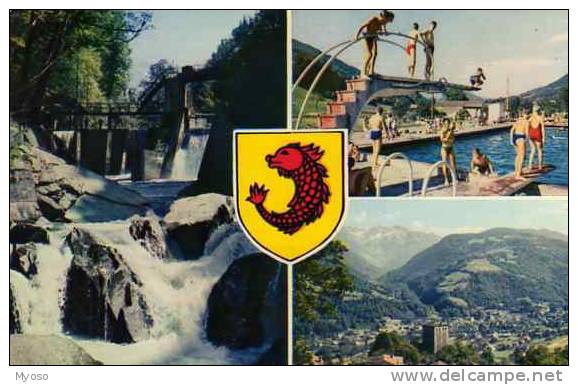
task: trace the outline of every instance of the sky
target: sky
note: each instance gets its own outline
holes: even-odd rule
[[[413,199],[409,200],[401,199],[351,199],[345,225],[353,227],[399,226],[442,235],[456,233],[465,233],[478,232],[497,227],[503,227],[523,229],[547,229],[568,235],[568,201],[560,199],[548,199],[543,197],[535,199],[531,198],[513,199],[462,199],[458,200],[438,199]]]
[[[130,86],[135,88],[145,76],[150,65],[161,59],[165,59],[178,66],[191,65],[204,65],[216,48],[222,39],[230,37],[232,31],[240,22],[244,16],[249,17],[255,14],[255,11],[247,10],[221,11],[186,11],[182,10],[174,11],[152,11],[152,17],[153,29],[146,31],[131,43],[131,52],[132,65],[130,71]]]
[[[394,10],[395,20],[387,30],[408,33],[413,22],[418,22],[424,30],[432,19],[438,22],[435,38],[435,78],[444,77],[451,82],[465,83],[478,67],[484,68],[488,79],[479,95],[483,97],[506,96],[506,78],[510,78],[510,96],[550,83],[568,72],[568,11],[534,11],[516,10],[482,11]],[[292,16],[293,22],[293,38],[323,50],[333,45],[354,37],[359,26],[378,11],[359,10],[333,11],[294,11]],[[406,76],[407,56],[401,49],[380,43],[376,71],[381,74],[395,76]],[[361,42],[344,53],[340,59],[359,68],[363,66]],[[417,69],[419,76],[423,77],[424,50],[418,48],[418,60]]]

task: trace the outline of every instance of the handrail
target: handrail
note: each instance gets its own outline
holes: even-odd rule
[[[307,74],[317,62],[330,52],[339,47],[351,41],[352,40],[347,40],[333,46],[329,48],[317,55],[309,65],[303,70],[299,76],[295,81],[292,87],[292,92],[294,92],[296,88]],[[387,42],[391,43],[405,50],[405,47],[397,43],[390,40],[381,39],[379,34],[375,34],[373,35],[368,35],[363,37],[371,37],[369,36],[378,37],[379,41]],[[385,36],[393,35],[403,37],[409,39],[415,39],[408,35],[398,32],[386,32]],[[425,45],[419,38],[415,41],[425,47]]]
[[[402,45],[387,39],[380,38],[382,35],[385,36],[391,35],[404,37],[409,39],[413,39],[411,36],[397,32],[387,32],[384,34],[379,34],[363,35],[352,40],[340,43],[332,47],[327,51],[331,51],[334,49],[343,45],[346,45],[332,56],[324,64],[312,82],[302,102],[298,116],[295,124],[294,129],[298,129],[302,120],[305,108],[309,98],[323,75],[332,62],[342,53],[355,44],[362,40],[364,40],[369,37],[376,37],[378,41],[385,42],[397,46],[402,49],[406,49]],[[300,82],[311,68],[315,65],[309,64],[299,76],[298,81]],[[320,54],[314,59],[316,63],[324,55]],[[418,38],[416,42],[425,46]],[[296,88],[296,84],[292,88],[292,93]]]
[[[380,184],[382,177],[383,173],[388,162],[393,159],[398,158],[405,159],[407,162],[409,171],[408,184],[408,193],[410,197],[413,195],[413,168],[411,160],[404,154],[400,152],[395,152],[386,157],[379,169],[378,174],[376,180],[376,196],[379,197],[381,196],[380,188]]]
[[[349,40],[342,42],[333,46],[317,55],[307,66],[301,73],[299,76],[295,81],[292,87],[292,92],[294,92],[297,87],[306,75],[317,62],[330,52],[339,47],[346,44],[347,43],[351,41]]]
[[[426,177],[424,180],[421,193],[422,197],[426,197],[427,189],[431,175],[435,169],[441,165],[445,165],[450,171],[452,179],[452,195],[454,198],[457,194],[457,175],[455,171],[446,160],[440,160],[431,166],[427,173]]]

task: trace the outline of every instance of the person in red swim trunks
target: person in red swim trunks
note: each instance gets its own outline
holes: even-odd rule
[[[419,37],[419,27],[418,23],[413,23],[413,28],[409,35],[411,38],[407,40],[406,52],[408,56],[408,73],[411,78],[415,77],[416,61],[416,44]]]
[[[533,168],[533,164],[534,156],[537,151],[538,154],[538,168],[542,170],[543,164],[543,150],[545,142],[545,128],[544,119],[542,115],[540,115],[537,108],[534,108],[533,112],[528,122],[528,134],[531,148],[528,163],[528,168],[531,169]]]

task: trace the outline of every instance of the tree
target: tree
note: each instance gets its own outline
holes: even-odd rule
[[[30,117],[34,117],[55,98],[74,100],[78,97],[80,84],[80,64],[85,65],[84,84],[90,86],[91,98],[98,94],[108,99],[114,99],[121,95],[126,86],[128,69],[130,64],[128,43],[150,27],[151,13],[142,12],[77,10],[15,10],[10,12],[10,114]],[[98,92],[93,88],[98,85]]]
[[[568,361],[569,353],[568,346],[551,350],[543,345],[532,345],[525,354],[519,354],[514,357],[516,364],[534,366],[545,365],[568,365]]]
[[[469,99],[468,98],[464,92],[465,91],[455,88],[449,88],[447,92],[447,100],[454,101],[466,101]]]
[[[492,347],[487,346],[483,351],[480,357],[481,358],[481,362],[486,365],[493,365],[497,362],[495,362],[495,358]]]
[[[295,314],[300,320],[315,321],[319,319],[320,315],[328,316],[334,312],[335,308],[332,300],[341,296],[353,288],[353,282],[343,258],[348,249],[342,242],[337,240],[331,242],[321,251],[295,266],[295,284],[294,288],[295,308]]]
[[[448,345],[444,347],[436,353],[436,358],[445,362],[449,364],[460,365],[471,365],[480,363],[480,358],[478,354],[472,345],[468,343],[462,342],[457,342],[457,343]]]
[[[403,357],[406,364],[419,364],[422,358],[417,348],[407,342],[398,334],[394,332],[380,332],[377,336],[368,354],[370,355],[389,354]]]

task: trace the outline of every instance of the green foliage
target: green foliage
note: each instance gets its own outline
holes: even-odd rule
[[[377,335],[376,339],[370,349],[369,355],[387,354],[404,357],[404,364],[419,364],[423,357],[416,347],[407,342],[405,339],[395,332],[383,332]]]
[[[517,364],[533,366],[548,365],[568,365],[569,355],[569,351],[568,346],[551,350],[543,345],[532,345],[525,354],[518,352],[514,355],[514,359]]]
[[[129,42],[149,27],[151,18],[150,13],[143,12],[77,10],[12,10],[10,15],[10,112],[30,117],[36,115],[41,110],[57,102],[67,102],[113,100],[121,96],[126,87],[130,62]]]
[[[298,319],[309,321],[317,321],[321,314],[325,317],[335,313],[335,307],[331,299],[339,298],[348,291],[352,289],[352,280],[344,260],[344,256],[348,249],[341,241],[332,241],[320,252],[295,266],[295,284],[294,288],[295,312]]]
[[[296,338],[293,349],[293,363],[297,365],[307,365],[312,363],[313,357],[313,353],[309,349],[305,341],[300,338]]]
[[[457,343],[445,346],[441,350],[437,352],[436,357],[437,360],[441,360],[449,364],[458,365],[472,365],[480,363],[480,357],[473,346],[471,344],[463,342],[457,342]]]
[[[480,355],[481,363],[485,365],[492,365],[496,364],[496,360],[494,354],[493,349],[489,347],[486,347]]]
[[[447,96],[447,100],[452,101],[464,101],[469,100],[464,92],[465,91],[455,88],[449,88],[446,94]]]
[[[214,88],[215,97],[224,109],[228,122],[235,126],[259,128],[284,127],[286,123],[286,105],[287,101],[286,88],[286,20],[284,11],[276,10],[260,10],[253,18],[243,20],[238,27],[233,30],[231,38],[222,40],[206,66],[215,70],[219,79]]]

